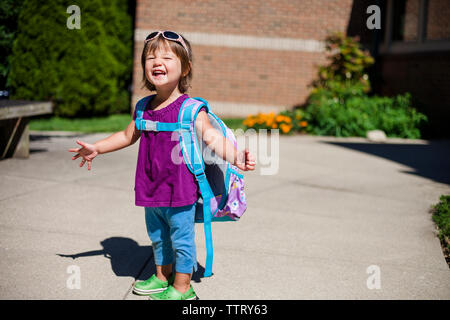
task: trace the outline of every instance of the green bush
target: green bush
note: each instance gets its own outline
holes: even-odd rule
[[[441,195],[440,202],[432,207],[433,215],[433,219],[439,229],[439,237],[443,244],[446,245],[447,249],[450,249],[450,195]]]
[[[326,47],[330,61],[328,65],[319,67],[317,80],[313,82],[313,88],[308,99],[308,104],[303,113],[303,120],[308,122],[305,132],[316,135],[326,135],[342,137],[358,136],[366,137],[367,131],[376,129],[383,130],[388,137],[410,138],[415,139],[421,136],[420,128],[427,120],[426,116],[416,111],[411,105],[411,97],[408,93],[394,97],[367,96],[370,89],[370,82],[366,70],[374,61],[367,51],[363,50],[357,41],[340,33],[336,33],[326,38]]]
[[[309,104],[304,113],[304,118],[308,123],[307,132],[316,135],[326,135],[342,137],[358,136],[365,137],[367,131],[376,129],[383,130],[388,137],[410,138],[415,139],[420,138],[420,132],[419,127],[427,120],[426,116],[416,111],[410,104],[410,94],[405,94],[391,98],[374,96],[358,95],[344,99],[335,98],[326,98],[322,97],[314,103]]]
[[[374,59],[370,55],[368,51],[364,50],[356,38],[348,37],[340,32],[329,35],[325,40],[325,47],[330,63],[327,65],[319,67],[318,77],[313,83],[314,88],[322,88],[332,90],[341,86],[336,86],[337,83],[353,86],[358,86],[365,92],[370,92],[370,84],[366,69],[374,63]]]
[[[80,0],[75,3],[61,0],[44,1],[26,0],[20,13],[19,18],[17,38],[14,42],[9,80],[12,86],[12,99],[51,100],[55,104],[55,115],[69,117],[101,116],[129,111],[129,93],[127,88],[130,83],[133,57],[133,30],[132,19],[128,12],[128,0]],[[66,23],[69,15],[66,11],[71,4],[79,5],[81,13],[81,29],[67,29]]]
[[[9,85],[7,82],[7,77],[9,73],[10,67],[10,56],[12,51],[12,47],[16,32],[17,32],[17,22],[19,13],[23,3],[23,0],[2,0],[0,3],[0,90],[9,89]]]
[[[331,99],[337,99],[342,103],[350,98],[357,97],[357,96],[361,97],[365,96],[366,84],[360,82],[356,82],[347,80],[342,81],[340,80],[328,80],[326,87],[317,87],[313,89],[308,99],[309,103],[315,104],[319,104],[326,100]]]

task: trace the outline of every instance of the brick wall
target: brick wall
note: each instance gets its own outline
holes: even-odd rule
[[[450,1],[440,0],[432,0],[428,2],[427,30],[426,35],[427,39],[434,40],[450,40]]]
[[[183,34],[191,43],[194,54],[194,73],[192,88],[187,92],[191,97],[199,96],[208,100],[215,113],[224,116],[245,116],[250,113],[276,111],[302,104],[310,92],[309,85],[316,75],[316,66],[327,62],[323,49],[323,41],[330,31],[339,31],[361,36],[361,41],[370,47],[373,34],[365,28],[366,8],[373,1],[365,0],[356,1],[346,0],[292,0],[244,1],[240,0],[212,1],[137,0],[136,9],[135,44],[132,105],[140,98],[151,93],[141,88],[142,69],[139,62],[144,39],[149,32],[159,29],[175,30]],[[436,136],[448,135],[445,120],[449,118],[450,98],[448,89],[450,85],[450,61],[449,52],[426,52],[418,53],[381,55],[378,60],[380,75],[376,93],[390,95],[410,91],[433,123],[430,134]],[[449,39],[450,31],[447,16],[450,9],[450,2],[442,0],[428,0],[427,38],[432,39]],[[418,0],[408,0],[406,4],[405,21],[405,40],[413,40],[417,36]]]
[[[133,81],[133,104],[141,97],[150,93],[141,88],[142,71],[140,64],[140,57],[144,38],[151,30],[166,29],[181,32],[191,43],[194,55],[194,73],[192,87],[188,93],[191,96],[199,96],[208,100],[216,113],[223,115],[242,116],[259,111],[279,110],[303,103],[309,93],[308,85],[316,75],[316,65],[326,62],[321,44],[329,31],[339,31],[346,32],[353,1],[347,0],[274,0],[263,1],[249,0],[206,1],[138,0],[136,6],[135,47]]]

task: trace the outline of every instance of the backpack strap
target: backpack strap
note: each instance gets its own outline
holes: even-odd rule
[[[143,114],[146,106],[151,96],[147,96],[139,100],[136,104],[135,110],[136,114],[136,119],[141,119],[143,118]]]
[[[202,107],[206,107],[208,113],[210,110],[208,103],[204,100],[200,98],[189,98],[183,104],[179,114],[178,121],[184,127],[189,126],[189,130],[181,130],[180,138],[180,145],[185,162],[190,170],[194,175],[198,182],[203,201],[203,212],[204,228],[206,247],[206,259],[204,276],[208,277],[212,275],[213,252],[213,247],[211,225],[211,200],[214,196],[205,174],[205,166],[200,148],[197,141],[195,126],[195,121],[199,112]]]
[[[175,131],[180,130],[182,124],[178,123],[171,123],[156,121],[148,120],[144,120],[143,117],[145,109],[151,96],[147,96],[138,101],[136,105],[136,118],[135,120],[136,128],[141,131]],[[189,129],[188,127],[184,129]]]
[[[184,159],[190,171],[195,175],[202,173],[205,169],[202,154],[197,142],[197,136],[195,128],[195,122],[199,111],[202,107],[206,107],[208,113],[209,111],[209,106],[201,101],[197,100],[199,98],[189,98],[184,101],[180,109],[178,118],[178,122],[182,128],[187,130],[182,130],[179,139],[181,148],[183,152]]]

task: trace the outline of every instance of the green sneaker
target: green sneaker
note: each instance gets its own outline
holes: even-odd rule
[[[163,292],[164,291],[169,287],[169,285],[173,284],[175,277],[175,273],[172,273],[171,277],[167,281],[163,281],[158,278],[157,278],[155,274],[150,278],[144,281],[139,281],[135,283],[133,290],[133,292],[139,295],[146,295]]]
[[[152,300],[199,300],[199,299],[193,289],[192,285],[191,284],[189,290],[185,293],[183,294],[177,290],[171,285],[170,284],[166,291],[154,294],[152,294],[148,297]]]

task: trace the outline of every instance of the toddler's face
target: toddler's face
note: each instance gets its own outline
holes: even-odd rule
[[[159,48],[154,52],[150,52],[147,56],[145,66],[145,70],[148,81],[152,83],[156,88],[168,86],[177,86],[182,74],[181,62],[177,55],[169,49]]]

